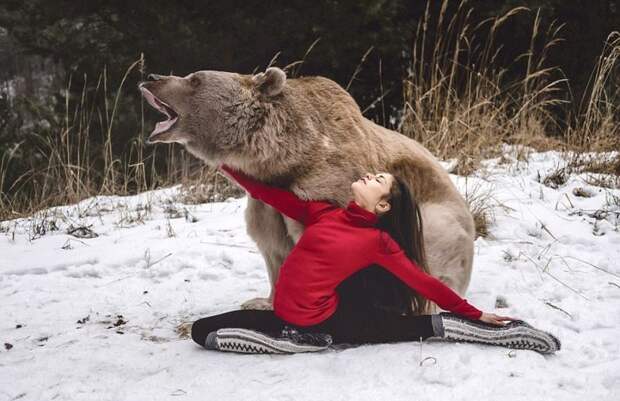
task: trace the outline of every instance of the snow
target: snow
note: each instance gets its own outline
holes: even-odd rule
[[[539,179],[565,163],[558,152],[532,153],[526,163],[514,158],[514,148],[506,147],[506,158],[486,160],[483,168],[470,177],[451,176],[461,193],[484,195],[494,206],[489,238],[477,238],[474,271],[466,299],[484,311],[520,318],[561,338],[562,350],[548,357],[534,352],[471,344],[427,341],[339,348],[316,354],[280,355],[243,355],[206,351],[178,333],[177,326],[202,317],[231,310],[250,298],[268,295],[269,285],[262,257],[245,230],[244,211],[247,197],[200,205],[182,205],[177,187],[126,197],[96,197],[73,205],[42,211],[32,217],[0,223],[0,341],[0,385],[0,400],[247,400],[349,400],[441,400],[504,399],[620,400],[620,266],[619,206],[612,196],[620,197],[620,191],[586,184],[587,174],[574,174],[556,189],[541,184]],[[82,234],[96,233],[95,238],[77,238],[66,232],[80,226]],[[572,192],[577,186],[591,193],[592,197],[577,197]],[[509,307],[495,308],[496,297],[504,297]]]

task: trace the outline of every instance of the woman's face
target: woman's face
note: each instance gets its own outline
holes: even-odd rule
[[[382,214],[389,210],[390,206],[389,202],[381,199],[389,195],[394,179],[394,177],[389,173],[382,172],[377,174],[367,173],[361,178],[350,185],[353,193],[355,202],[364,208],[377,214]]]

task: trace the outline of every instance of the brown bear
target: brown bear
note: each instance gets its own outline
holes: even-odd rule
[[[183,77],[150,74],[148,81],[138,85],[143,95],[152,106],[167,116],[166,120],[157,124],[148,142],[182,143],[188,151],[213,167],[223,163],[269,184],[289,189],[302,199],[331,200],[344,207],[352,197],[350,184],[367,172],[387,171],[402,177],[420,206],[423,222],[428,271],[463,297],[470,282],[473,258],[474,223],[466,202],[452,183],[448,174],[429,151],[416,141],[376,124],[363,116],[357,103],[340,85],[329,79],[317,76],[287,79],[285,72],[272,66],[264,72],[253,75],[216,71],[199,71]],[[265,260],[271,284],[271,292],[267,298],[255,298],[243,304],[243,308],[262,309],[271,308],[274,287],[281,265],[303,231],[303,225],[283,215],[260,201],[249,198],[245,215],[248,233],[256,243]],[[434,313],[439,308],[430,302],[428,309],[416,313]]]

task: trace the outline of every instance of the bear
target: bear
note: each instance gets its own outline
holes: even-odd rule
[[[166,116],[166,120],[158,123],[146,143],[180,143],[192,154],[214,168],[224,163],[265,183],[290,190],[304,200],[330,200],[344,207],[352,197],[350,184],[367,172],[387,171],[402,177],[418,204],[422,215],[428,272],[463,297],[469,285],[472,271],[475,233],[474,222],[467,204],[438,160],[417,141],[379,125],[363,116],[359,107],[347,91],[334,81],[320,76],[288,78],[282,68],[270,67],[263,72],[252,74],[207,70],[199,71],[183,76],[149,74],[147,81],[139,83],[139,89],[149,104]],[[272,290],[268,296],[252,299],[242,304],[245,309],[271,309],[280,266],[303,232],[304,225],[281,214],[268,205],[250,197],[245,211],[246,229],[264,258]],[[440,307],[429,301],[426,311],[415,311],[419,314],[436,312]]]

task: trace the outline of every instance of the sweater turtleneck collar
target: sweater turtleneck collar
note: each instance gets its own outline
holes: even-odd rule
[[[378,220],[378,216],[374,213],[367,210],[358,205],[354,200],[350,200],[345,209],[345,215],[352,224],[359,226],[374,226]]]

